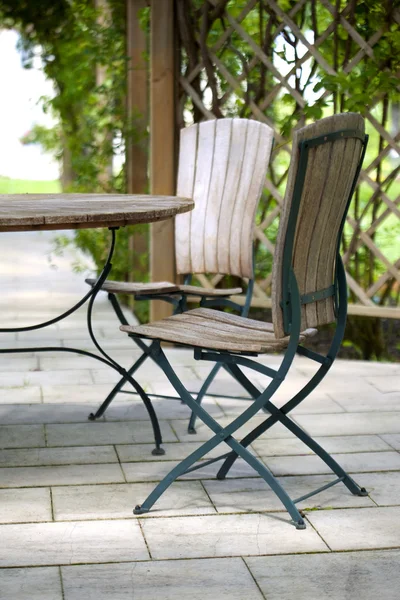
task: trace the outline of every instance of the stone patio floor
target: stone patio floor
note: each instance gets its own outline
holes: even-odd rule
[[[146,412],[137,397],[120,394],[102,420],[89,423],[86,415],[98,406],[117,378],[109,368],[88,358],[67,353],[26,353],[0,356],[0,600],[176,600],[268,600],[371,599],[398,600],[400,593],[400,365],[338,361],[319,389],[293,412],[293,417],[335,457],[369,493],[369,497],[353,497],[343,485],[336,486],[302,503],[308,525],[305,531],[296,530],[274,494],[245,464],[238,462],[229,480],[215,480],[216,465],[194,472],[173,485],[148,515],[137,518],[131,513],[166,472],[210,435],[201,425],[196,436],[186,434],[189,410],[178,401],[154,400],[161,423],[166,456],[152,456],[152,435]],[[52,233],[0,235],[2,293],[0,299],[1,327],[19,326],[51,318],[77,300],[87,290],[82,276],[71,272],[71,255],[55,259],[58,269],[52,268],[46,257]],[[253,445],[253,451],[278,476],[290,494],[300,496],[332,479],[323,462],[279,425]],[[80,310],[66,320],[45,330],[21,334],[1,333],[0,348],[45,344],[93,349],[85,328],[85,311]],[[138,353],[129,338],[118,331],[118,324],[104,296],[97,301],[94,321],[99,340],[117,361],[128,367]],[[195,362],[189,350],[168,349],[168,353],[186,385],[194,391],[200,384],[211,365]],[[305,359],[299,359],[277,397],[282,403],[305,382],[314,367]],[[227,423],[246,406],[241,400],[207,397],[207,407],[221,423]],[[173,391],[161,371],[147,362],[138,373],[138,379],[148,391],[164,394]],[[221,373],[212,391],[233,396],[242,392],[228,376]],[[274,356],[261,359],[274,366],[280,357]],[[263,384],[259,374],[254,381]]]

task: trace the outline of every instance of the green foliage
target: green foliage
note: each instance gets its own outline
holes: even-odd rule
[[[256,216],[257,224],[267,240],[255,242],[255,272],[257,281],[268,289],[272,264],[271,244],[275,243],[278,225],[279,197],[284,195],[290,156],[290,142],[293,129],[334,113],[352,111],[366,115],[367,132],[370,137],[365,163],[371,183],[362,182],[349,211],[354,227],[346,223],[343,246],[347,270],[363,290],[368,290],[387,270],[387,263],[377,258],[371,248],[360,241],[360,232],[364,232],[392,264],[398,260],[400,241],[400,222],[395,214],[390,215],[385,197],[398,205],[400,165],[388,148],[385,130],[391,135],[398,130],[398,123],[391,123],[391,106],[399,105],[400,29],[395,13],[396,3],[386,0],[340,0],[333,10],[342,13],[347,25],[322,2],[310,0],[302,4],[295,0],[275,0],[286,16],[285,20],[270,2],[258,2],[251,6],[244,0],[228,0],[220,11],[215,4],[204,0],[181,0],[185,10],[177,13],[182,45],[181,71],[206,108],[218,117],[231,116],[267,119],[282,137],[275,144],[267,177],[275,190],[265,189]],[[370,326],[365,327],[362,320],[350,319],[353,324],[348,330],[348,345],[365,358],[381,359],[385,354],[380,320],[369,319]],[[386,284],[374,294],[373,302],[383,305],[396,305],[399,293],[395,278],[389,277]],[[181,125],[204,120],[204,113],[188,94],[184,98]],[[350,301],[359,302],[357,296],[351,291]],[[240,23],[240,28],[233,26],[230,16]],[[263,59],[254,44],[263,51]]]
[[[47,181],[25,180],[19,180],[6,177],[0,176],[0,194],[7,194],[30,193],[58,193],[61,191],[59,181]]]
[[[127,61],[125,44],[126,8],[125,0],[108,0],[105,10],[98,10],[92,0],[65,0],[34,2],[19,2],[0,0],[0,22],[7,27],[17,28],[21,35],[19,46],[24,66],[32,69],[35,56],[40,56],[45,74],[54,82],[56,92],[53,98],[43,98],[43,109],[58,118],[58,124],[51,129],[36,124],[21,141],[26,144],[39,144],[59,160],[62,168],[63,192],[126,192],[126,180],[124,167],[117,172],[113,171],[113,160],[119,156],[123,162],[126,143],[137,141],[138,133],[135,127],[135,115],[128,121],[125,108]],[[75,245],[92,257],[99,273],[107,255],[109,244],[109,232],[105,230],[77,230],[75,234]],[[119,230],[111,277],[125,281],[132,275],[132,259],[129,249],[132,227]],[[72,240],[60,235],[56,242],[55,252],[59,252]],[[148,16],[148,11],[143,12],[144,27]],[[144,316],[146,306],[142,303],[140,309]],[[76,264],[75,269],[83,269],[84,265]],[[143,272],[137,274],[143,281]]]

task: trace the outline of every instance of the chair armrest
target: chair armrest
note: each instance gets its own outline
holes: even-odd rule
[[[125,282],[121,282],[106,280],[103,284],[101,290],[111,293],[120,293],[138,295],[154,295],[167,294],[179,292],[179,286],[173,284],[168,282],[135,283]],[[93,278],[89,278],[84,281],[93,287],[97,280]]]
[[[179,291],[186,295],[192,295],[196,296],[213,298],[224,297],[228,297],[232,295],[236,295],[242,293],[242,288],[217,289],[211,288],[206,288],[198,286],[190,285],[179,285]]]

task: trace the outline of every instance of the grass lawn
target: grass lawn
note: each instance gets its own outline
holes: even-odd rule
[[[61,187],[58,180],[52,181],[45,181],[25,180],[13,179],[1,176],[0,177],[0,194],[35,193],[57,193],[61,192]]]

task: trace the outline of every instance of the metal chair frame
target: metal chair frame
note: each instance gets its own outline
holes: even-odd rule
[[[303,517],[296,506],[300,502],[342,481],[353,495],[366,496],[368,491],[358,485],[328,453],[287,415],[314,390],[330,369],[336,357],[344,335],[347,312],[347,288],[345,272],[339,252],[339,246],[349,205],[359,174],[365,153],[368,137],[355,130],[343,130],[304,141],[299,144],[299,160],[284,247],[282,278],[284,282],[282,304],[285,333],[289,335],[289,342],[280,367],[276,370],[253,361],[254,354],[241,354],[193,347],[195,359],[211,361],[224,366],[243,386],[255,401],[226,427],[219,425],[185,388],[174,371],[160,345],[160,340],[154,338],[147,351],[155,362],[161,367],[178,394],[194,413],[215,435],[172,469],[155,488],[141,505],[135,506],[134,513],[138,515],[148,512],[157,500],[178,477],[220,460],[224,461],[217,475],[217,479],[224,479],[237,458],[241,457],[258,473],[277,495],[287,510],[297,529],[304,529],[306,525]],[[337,237],[334,282],[329,288],[310,294],[300,295],[295,273],[291,263],[299,206],[303,191],[309,148],[345,137],[358,138],[362,143],[362,152],[354,178]],[[249,445],[278,421],[322,459],[337,476],[333,481],[293,501],[268,468],[247,449]],[[299,345],[301,326],[301,306],[329,296],[334,298],[336,329],[329,351],[325,356]],[[296,353],[322,365],[306,385],[281,408],[276,407],[271,400],[287,375]],[[269,417],[254,429],[239,442],[232,435],[260,410],[269,413]],[[271,381],[264,391],[260,392],[242,371],[241,366],[246,367],[270,377]],[[200,459],[223,442],[228,445],[230,451],[215,458],[195,464]],[[129,333],[136,341],[139,334]]]
[[[194,125],[181,131],[181,138],[178,177],[178,191],[180,195],[193,197],[198,205],[196,222],[202,221],[202,234],[197,236],[192,231],[194,215],[180,220],[175,232],[175,244],[177,272],[184,276],[184,285],[190,285],[193,275],[187,273],[218,273],[217,267],[222,267],[221,274],[238,276],[249,282],[243,307],[227,297],[215,297],[194,291],[175,290],[171,292],[134,295],[136,300],[161,300],[173,305],[175,315],[188,310],[188,296],[200,296],[200,307],[228,307],[238,311],[240,315],[246,317],[249,311],[254,285],[251,241],[253,237],[254,220],[252,214],[260,198],[273,140],[273,131],[268,126],[253,120],[228,118]],[[210,204],[212,209],[229,210],[232,217],[242,215],[246,223],[242,230],[248,232],[248,241],[234,244],[236,252],[232,266],[229,261],[232,237],[229,230],[220,235],[218,218],[217,235],[212,229],[212,239],[223,244],[214,248],[217,261],[206,257],[213,243],[205,242],[201,251],[193,249],[193,240],[204,237],[207,232],[207,223],[215,226],[216,214],[207,212]],[[122,389],[128,378],[123,376],[110,392],[96,412],[88,415],[89,420],[95,420],[102,416],[118,393],[136,393]],[[150,346],[136,338],[135,342],[143,353],[127,372],[130,377],[149,358],[153,358]],[[226,368],[225,364],[216,364],[213,368],[196,396],[199,405],[221,367]],[[115,293],[111,292],[107,295],[122,326],[128,324]],[[192,413],[188,427],[189,433],[195,433],[196,414]],[[243,187],[241,194],[233,191],[234,184],[239,188],[242,181],[246,182],[247,188]],[[172,396],[148,394],[152,397],[181,400]],[[162,454],[163,450],[158,445],[154,454]],[[218,261],[222,254],[224,259],[228,258],[227,263]],[[188,241],[181,235],[188,231]],[[213,179],[214,172],[221,177]],[[236,264],[239,253],[240,265]],[[253,175],[249,176],[249,166]],[[252,398],[241,397],[247,400]]]
[[[223,306],[239,311],[240,315],[244,317],[248,315],[250,307],[254,285],[254,279],[250,279],[248,283],[244,305],[240,305],[227,298],[215,298],[201,297],[200,306],[205,307]],[[121,389],[129,380],[125,374],[109,393],[96,412],[89,414],[88,420],[96,420],[102,416],[118,393],[137,395],[137,392]],[[177,294],[150,296],[141,295],[140,300],[163,300],[174,305],[174,314],[178,314],[188,310],[187,301],[188,294],[177,293]],[[143,353],[127,371],[127,375],[131,377],[149,357],[157,364],[151,352],[151,345],[148,345],[139,338],[133,338],[133,340]],[[200,390],[196,394],[196,402],[200,404],[221,367],[230,372],[224,363],[216,364],[211,370]],[[129,325],[115,294],[109,293],[108,298],[121,325]],[[192,411],[187,431],[192,434],[196,433],[195,426],[196,414]],[[182,401],[180,397],[158,394],[146,394],[150,398],[159,398]],[[155,455],[161,455],[165,452],[158,443],[156,448],[151,452]],[[187,275],[184,281],[185,285],[189,285],[193,275]],[[240,399],[250,400],[251,397],[238,397]]]

